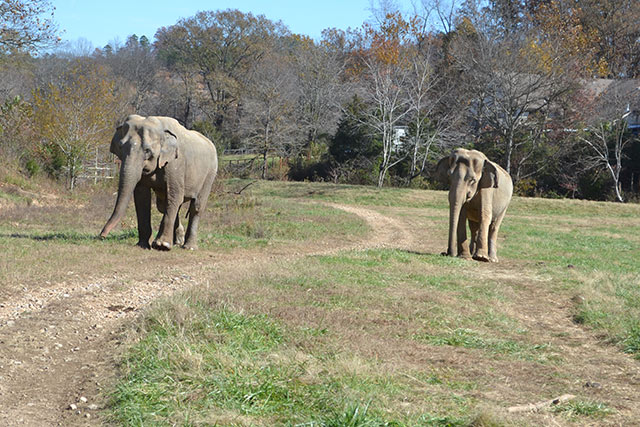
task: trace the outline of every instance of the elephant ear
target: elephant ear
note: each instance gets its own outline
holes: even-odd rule
[[[445,184],[449,184],[449,174],[451,157],[447,156],[439,160],[436,167],[435,171],[434,176],[440,183]]]
[[[162,168],[169,162],[179,157],[177,139],[177,137],[175,134],[168,130],[164,130],[164,138],[161,145],[161,151],[158,158],[158,167]]]
[[[489,160],[485,160],[483,167],[483,171],[482,176],[480,183],[483,188],[491,187],[494,188],[498,188],[498,171],[496,165]]]
[[[122,141],[125,135],[124,124],[117,127],[114,135],[111,142],[110,148],[110,152],[117,156],[120,159],[122,159]]]

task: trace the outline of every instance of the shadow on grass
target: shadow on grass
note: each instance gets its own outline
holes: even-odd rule
[[[17,239],[27,239],[37,241],[62,241],[78,243],[82,242],[101,241],[109,242],[110,241],[122,241],[137,237],[137,230],[134,229],[130,230],[125,230],[118,233],[111,233],[107,238],[102,238],[97,234],[90,233],[66,232],[53,232],[41,234],[13,233],[0,233],[0,238]]]

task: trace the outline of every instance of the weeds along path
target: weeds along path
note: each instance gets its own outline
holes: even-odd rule
[[[146,274],[149,279],[141,280],[130,274],[97,277],[86,283],[68,282],[62,285],[54,283],[31,289],[2,302],[0,306],[0,425],[7,426],[81,425],[102,423],[99,411],[105,404],[100,398],[105,378],[111,378],[119,355],[118,346],[121,340],[118,331],[122,321],[130,321],[150,302],[159,297],[197,285],[210,285],[238,280],[239,276],[257,274],[264,265],[275,262],[285,262],[309,255],[333,254],[343,250],[383,247],[410,247],[413,237],[404,223],[370,209],[330,203],[334,209],[340,209],[363,218],[372,230],[364,239],[347,242],[321,242],[271,250],[267,256],[258,250],[240,250],[231,254],[209,254],[206,264],[201,257],[187,265],[162,269],[158,261],[140,266],[146,270],[159,270],[158,274]],[[214,260],[215,277],[211,277],[211,264],[210,260]],[[204,274],[205,267],[210,271]]]

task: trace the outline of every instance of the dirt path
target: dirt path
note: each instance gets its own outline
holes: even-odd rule
[[[101,422],[97,412],[104,403],[97,400],[102,387],[101,379],[111,371],[118,353],[119,338],[116,332],[121,321],[133,318],[150,302],[159,297],[202,283],[203,277],[201,263],[174,268],[150,280],[139,281],[132,277],[115,275],[93,279],[90,283],[51,284],[22,293],[0,304],[0,425],[43,426],[47,425],[92,424]],[[402,222],[368,209],[332,204],[334,208],[344,210],[363,218],[372,229],[367,238],[354,242],[328,246],[321,245],[271,251],[268,258],[254,252],[242,252],[215,258],[216,280],[232,280],[238,271],[258,271],[262,265],[278,259],[287,260],[309,255],[332,254],[343,250],[408,245],[411,241],[411,235]],[[155,265],[145,265],[145,269],[154,269]]]
[[[99,411],[105,404],[99,397],[103,387],[103,379],[113,374],[121,338],[118,334],[119,326],[137,316],[148,303],[159,297],[196,285],[222,283],[236,279],[239,271],[250,274],[275,261],[287,261],[310,255],[331,254],[344,250],[389,247],[436,253],[442,249],[435,244],[422,242],[412,226],[410,216],[400,218],[379,213],[372,209],[336,204],[329,205],[363,218],[372,229],[367,237],[360,240],[329,246],[321,244],[269,251],[268,255],[255,251],[242,251],[222,256],[216,254],[213,263],[216,277],[211,277],[211,264],[203,265],[201,257],[190,265],[175,266],[145,280],[125,275],[114,275],[96,278],[87,283],[51,284],[14,297],[0,304],[0,425],[42,426],[102,424]],[[594,335],[574,324],[569,317],[570,301],[558,301],[533,279],[521,291],[522,309],[517,315],[536,333],[555,346],[571,367],[574,360],[576,378],[589,377],[602,386],[596,392],[612,396],[620,402],[616,409],[628,419],[640,419],[640,363],[599,341]],[[512,273],[513,265],[486,265],[482,273],[495,278],[504,275],[506,280]],[[518,373],[504,373],[506,388]],[[584,358],[590,361],[584,369]],[[154,264],[144,266],[153,270]]]

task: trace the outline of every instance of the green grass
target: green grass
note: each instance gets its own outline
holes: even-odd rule
[[[528,214],[550,207],[550,215],[559,215],[559,211],[553,210],[559,205],[564,208],[565,216],[558,219],[537,223],[514,214],[505,224],[501,231],[509,237],[501,249],[501,255],[514,259],[535,260],[539,267],[537,271],[553,280],[553,289],[578,295],[574,316],[576,322],[597,330],[606,337],[607,341],[640,358],[640,289],[637,285],[640,275],[640,265],[637,261],[637,253],[640,242],[637,234],[640,212],[637,205],[540,200],[537,204],[533,200],[520,199],[516,201],[526,205]]]
[[[400,426],[539,425],[536,413],[505,420],[502,414],[506,404],[538,401],[569,391],[575,392],[579,361],[564,353],[562,334],[545,330],[545,303],[567,313],[559,321],[572,320],[610,349],[640,357],[640,267],[636,256],[640,241],[640,209],[638,205],[515,198],[500,232],[500,264],[491,265],[438,255],[447,241],[447,197],[445,192],[307,183],[257,182],[239,194],[232,194],[250,181],[229,179],[211,198],[200,228],[200,251],[145,252],[134,247],[138,237],[133,207],[107,240],[95,238],[113,208],[113,189],[63,196],[58,204],[40,204],[18,197],[0,212],[0,260],[1,294],[69,280],[71,272],[83,284],[92,277],[130,276],[140,280],[161,280],[164,276],[156,271],[138,272],[140,265],[157,265],[176,270],[194,268],[200,284],[216,282],[158,302],[130,328],[134,338],[122,363],[122,375],[110,393],[109,411],[115,422],[126,425],[216,425]],[[372,233],[365,220],[322,203],[326,202],[364,206],[414,227],[415,247],[366,249],[298,257],[299,252],[319,253],[336,242],[354,242]],[[553,419],[578,425],[620,416],[605,395],[600,403],[585,397],[553,409]],[[222,253],[229,258],[258,257],[255,270],[226,275],[215,261]],[[153,211],[154,226],[161,216]],[[539,383],[530,385],[532,375]]]
[[[601,419],[612,413],[612,410],[605,404],[601,402],[578,400],[572,400],[553,407],[552,411],[563,415],[570,419],[590,418]]]
[[[549,352],[551,349],[548,344],[529,344],[512,339],[488,338],[474,330],[465,328],[459,328],[454,330],[447,330],[437,334],[427,334],[415,336],[415,339],[426,342],[433,345],[444,346],[461,347],[471,349],[478,349],[499,356],[506,356],[529,361],[536,361],[540,363],[544,363],[548,361],[559,361],[559,357]]]
[[[254,195],[267,198],[300,199],[299,198],[365,206],[377,206],[431,208],[446,209],[448,205],[446,194],[442,192],[443,198],[436,192],[415,190],[399,188],[378,188],[369,186],[341,185],[322,183],[260,181],[251,188]],[[248,182],[243,180],[230,180],[230,185],[241,187],[243,183]]]
[[[518,322],[507,313],[487,314],[485,308],[469,309],[462,288],[469,276],[462,273],[449,277],[445,273],[447,267],[464,261],[423,255],[392,249],[347,252],[342,255],[308,257],[264,276],[231,285],[238,293],[233,302],[251,308],[251,313],[234,311],[213,301],[214,295],[196,290],[162,303],[148,314],[144,321],[142,340],[133,347],[127,360],[127,372],[114,394],[113,405],[114,416],[123,424],[181,424],[214,422],[256,425],[342,425],[352,419],[355,425],[471,425],[477,414],[475,394],[487,386],[458,372],[435,371],[427,365],[421,369],[401,365],[392,370],[383,362],[367,355],[367,351],[347,338],[353,332],[369,338],[373,347],[405,346],[412,342],[433,346],[459,346],[479,351],[480,357],[492,360],[499,358],[542,366],[558,360],[553,348],[519,331]],[[426,267],[443,270],[438,276],[449,282],[445,287],[429,285],[427,274],[417,274]],[[219,319],[221,315],[242,319],[240,328],[222,328]],[[297,314],[269,316],[260,313],[280,311],[281,300]],[[475,325],[480,329],[449,329],[455,324]],[[199,418],[213,412],[223,418],[206,420]],[[493,299],[496,293],[481,292],[478,298]],[[199,370],[176,361],[194,360]],[[256,344],[246,339],[250,325]],[[500,287],[498,282],[490,281],[481,286]],[[406,294],[419,294],[418,299],[407,299]],[[466,311],[469,318],[460,318],[460,311]],[[476,324],[480,317],[486,324]]]
[[[222,424],[345,426],[408,426],[423,422],[427,425],[468,425],[468,420],[443,415],[438,416],[422,413],[408,416],[384,410],[386,401],[413,392],[405,380],[386,376],[384,371],[377,372],[376,361],[362,359],[340,353],[328,353],[321,347],[307,351],[295,350],[295,343],[304,338],[312,344],[317,334],[309,335],[303,330],[286,326],[263,315],[247,314],[225,305],[211,306],[209,301],[199,301],[191,294],[184,305],[178,306],[165,302],[158,305],[144,319],[141,327],[145,332],[144,336],[130,351],[124,363],[124,374],[112,396],[113,418],[123,425],[161,425]],[[434,388],[449,387],[439,380],[432,382]]]
[[[106,239],[98,239],[98,234],[112,211],[115,200],[112,188],[77,193],[73,195],[60,195],[46,203],[35,204],[21,197],[13,197],[9,206],[0,210],[0,243],[3,247],[3,255],[0,259],[0,276],[5,279],[0,285],[0,293],[14,291],[26,283],[61,280],[69,270],[87,276],[119,264],[118,255],[145,262],[146,252],[136,250],[137,229],[134,206],[131,202],[126,215]],[[203,251],[226,252],[238,249],[281,248],[325,238],[353,239],[365,234],[369,230],[365,222],[340,210],[300,200],[266,199],[256,197],[248,191],[238,195],[220,191],[210,199],[199,230],[199,245]],[[187,255],[177,248],[165,256],[177,260],[186,256],[197,258],[197,254]],[[152,223],[155,233],[162,217],[153,206]],[[76,256],[83,258],[83,263],[77,263]],[[111,257],[102,256],[105,250]],[[227,188],[234,188],[232,182]]]
[[[322,205],[278,199],[258,200],[254,197],[217,199],[209,210],[216,216],[209,221],[210,227],[203,227],[201,234],[201,246],[212,249],[219,247],[233,248],[237,247],[248,248],[254,246],[263,247],[269,244],[300,242],[316,240],[331,234],[350,236],[362,236],[368,229],[363,221],[339,210]]]

